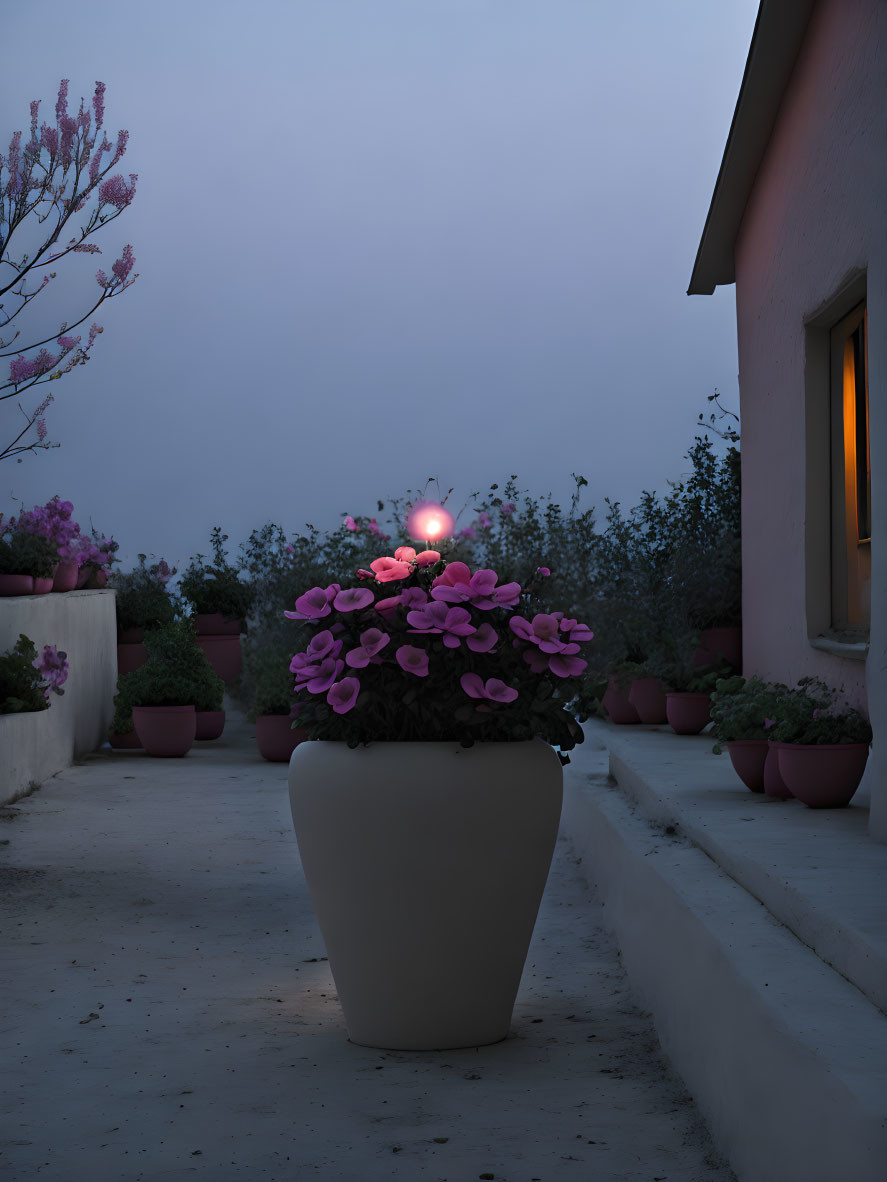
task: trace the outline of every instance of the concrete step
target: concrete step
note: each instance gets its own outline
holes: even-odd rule
[[[733,781],[729,764],[710,755],[711,741],[594,722],[585,725],[589,747],[606,745],[619,782],[590,771],[596,761],[577,748],[566,771],[564,827],[603,906],[638,999],[652,1013],[662,1044],[710,1124],[714,1138],[742,1182],[882,1182],[887,1174],[887,1017],[861,989],[835,969],[776,914],[793,898],[793,927],[824,942],[836,958],[864,966],[856,974],[878,994],[878,975],[859,948],[878,947],[877,906],[865,912],[862,936],[847,944],[843,931],[858,932],[847,909],[847,883],[856,879],[855,897],[869,892],[879,899],[873,879],[884,851],[843,819],[850,811],[814,812],[795,802],[764,802]],[[834,869],[827,854],[838,841],[843,889],[831,890],[831,919],[823,921]],[[809,871],[801,884],[791,876],[804,864]],[[779,841],[783,872],[773,865]],[[809,862],[812,838],[820,863]]]

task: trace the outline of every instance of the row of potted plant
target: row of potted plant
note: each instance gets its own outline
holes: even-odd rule
[[[862,780],[872,736],[870,721],[859,711],[839,704],[837,693],[819,679],[805,676],[792,689],[781,683],[769,683],[760,678],[735,676],[720,680],[712,697],[712,734],[716,741],[713,751],[720,754],[726,747],[738,776],[749,789],[782,799],[798,798],[810,807],[841,807],[848,804]]]
[[[88,536],[73,518],[73,504],[55,495],[49,502],[6,519],[0,514],[0,596],[43,594],[51,591],[64,592],[80,588],[98,589],[106,585],[119,544],[93,530]]]
[[[63,695],[62,685],[66,682],[70,670],[66,652],[58,650],[55,645],[44,645],[43,652],[39,655],[32,639],[21,633],[13,648],[0,656],[0,714],[11,714],[46,710],[51,706],[51,694]]]

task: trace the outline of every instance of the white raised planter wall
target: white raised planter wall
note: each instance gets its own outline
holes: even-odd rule
[[[50,710],[0,716],[0,803],[7,803],[27,791],[32,782],[40,783],[70,765],[74,758],[94,750],[104,741],[112,716],[117,677],[115,595],[110,589],[0,598],[0,653],[9,652],[22,632],[33,641],[39,654],[48,643],[67,653],[70,669],[63,696],[52,695]]]

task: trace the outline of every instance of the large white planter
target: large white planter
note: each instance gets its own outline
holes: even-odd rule
[[[305,741],[293,751],[289,772],[290,799],[300,854],[351,1041],[385,1049],[426,1050],[486,1045],[505,1038],[555,844],[562,802],[562,766],[552,747],[538,740],[518,743],[481,743],[466,749],[454,743],[382,742],[350,750],[344,743]]]

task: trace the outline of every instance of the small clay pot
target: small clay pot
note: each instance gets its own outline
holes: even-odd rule
[[[52,583],[52,592],[66,592],[76,589],[80,569],[76,560],[61,560],[58,565]]]
[[[641,723],[649,725],[665,723],[667,719],[666,708],[666,698],[659,679],[651,677],[633,680],[629,689],[628,698],[629,702],[635,709]]]
[[[232,681],[238,677],[242,668],[242,653],[240,635],[197,636],[197,642],[217,674],[225,681]]]
[[[699,693],[667,693],[666,699],[667,720],[672,729],[678,734],[686,735],[699,734],[711,720],[710,710],[711,700],[709,694]]]
[[[112,749],[121,750],[142,750],[142,744],[135,730],[121,735],[108,731],[108,740]]]
[[[198,636],[239,635],[245,631],[245,622],[241,619],[228,619],[221,613],[197,613],[195,617],[196,629]]]
[[[613,723],[623,725],[636,724],[640,722],[639,714],[629,699],[628,692],[620,688],[615,677],[609,677],[608,686],[601,703]]]
[[[34,576],[23,574],[0,574],[0,596],[19,596],[30,595],[34,593]]]
[[[302,728],[292,729],[292,717],[288,715],[259,715],[256,720],[256,739],[260,755],[265,759],[274,762],[289,762],[291,755],[297,746],[308,738],[308,731]]]
[[[33,594],[45,594],[50,593],[53,589],[53,583],[54,581],[52,577],[43,578],[35,576],[33,582]]]
[[[135,706],[132,711],[133,723],[141,744],[149,755],[167,758],[184,756],[192,748],[196,733],[196,713],[193,705],[187,706]]]
[[[734,769],[741,780],[752,792],[764,793],[764,767],[770,745],[766,739],[747,739],[729,741],[725,743]]]
[[[836,808],[848,805],[862,778],[868,757],[868,744],[858,743],[808,745],[780,743],[777,750],[780,775],[787,787],[795,797],[811,808]]]
[[[223,732],[225,721],[225,711],[196,711],[196,741],[208,741],[218,739]]]

